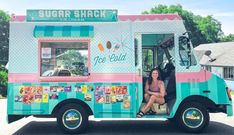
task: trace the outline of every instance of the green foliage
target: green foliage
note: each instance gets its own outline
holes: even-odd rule
[[[158,5],[148,11],[144,11],[143,14],[151,14],[170,13],[176,13],[180,15],[183,19],[186,30],[191,32],[190,35],[191,40],[194,46],[196,46],[200,44],[205,43],[217,42],[219,41],[219,37],[222,32],[221,27],[221,23],[215,19],[211,16],[203,17],[195,15],[191,12],[183,9],[184,8],[180,5],[173,5],[169,6],[163,5]]]
[[[194,18],[196,23],[197,23],[198,28],[205,37],[207,42],[209,43],[213,42],[217,42],[219,41],[219,37],[221,34],[222,33],[221,28],[221,23],[217,20],[213,18],[212,17],[212,16],[203,17],[199,16],[195,16]]]
[[[1,10],[0,11],[0,22],[4,21],[9,22],[10,18],[10,16],[5,12]]]
[[[234,41],[234,34],[230,34],[226,36],[222,36],[220,39],[221,42],[227,42]]]
[[[0,10],[0,64],[6,64],[8,60],[8,56],[9,44],[9,24],[10,16],[6,13],[4,11]]]
[[[4,98],[7,94],[7,88],[8,78],[8,74],[6,70],[4,70],[0,69],[0,96],[4,96]]]
[[[0,74],[0,86],[7,86],[8,80],[8,75],[7,71],[2,71],[1,69]]]
[[[61,54],[55,57],[57,57],[57,64],[62,66],[66,69],[68,69],[73,73],[71,74],[79,75],[83,75],[83,68],[81,71],[80,66],[82,65],[78,65],[82,63],[85,65],[85,62],[86,64],[88,60],[87,56],[82,56],[80,52],[74,49],[75,50],[71,49],[60,49]]]

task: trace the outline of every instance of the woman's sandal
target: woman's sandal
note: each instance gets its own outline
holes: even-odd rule
[[[137,113],[137,118],[142,118],[145,114],[141,111]]]

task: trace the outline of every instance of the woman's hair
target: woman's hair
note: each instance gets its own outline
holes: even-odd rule
[[[157,71],[158,72],[158,76],[157,80],[161,80],[161,75],[158,68],[153,68],[150,72],[148,80],[148,84],[151,85],[153,80],[152,75],[153,71]]]

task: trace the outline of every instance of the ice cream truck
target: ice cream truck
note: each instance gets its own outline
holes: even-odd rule
[[[140,119],[136,117],[138,112],[145,103],[144,95],[144,91],[146,81],[149,76],[149,71],[156,67],[160,69],[160,73],[165,86],[166,95],[164,104],[152,104],[158,114],[152,115],[144,115],[143,118],[150,119],[166,118],[170,121],[175,123],[182,129],[189,132],[201,132],[209,125],[209,113],[223,112],[229,116],[233,115],[232,100],[224,80],[206,70],[202,69],[199,64],[181,17],[177,14],[158,14],[136,15],[118,15],[118,11],[110,9],[100,10],[33,10],[27,10],[27,16],[21,16],[13,15],[10,23],[9,54],[8,112],[8,124],[27,116],[44,117],[50,117],[57,118],[58,125],[65,133],[80,133],[85,131],[88,127],[88,117],[93,115],[95,119],[104,118],[127,118],[131,120]]]

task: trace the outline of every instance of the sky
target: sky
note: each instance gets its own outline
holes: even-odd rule
[[[178,4],[182,5],[184,9],[188,10],[192,12],[196,15],[206,16],[211,15],[216,19],[222,23],[222,29],[225,35],[227,35],[231,33],[234,34],[234,1],[232,0],[0,0],[0,9],[5,11],[11,14],[13,13],[17,15],[26,15],[26,10],[29,9],[117,9],[119,15],[132,14],[140,14],[144,11],[149,10],[153,7],[159,4],[163,4],[167,5]]]

